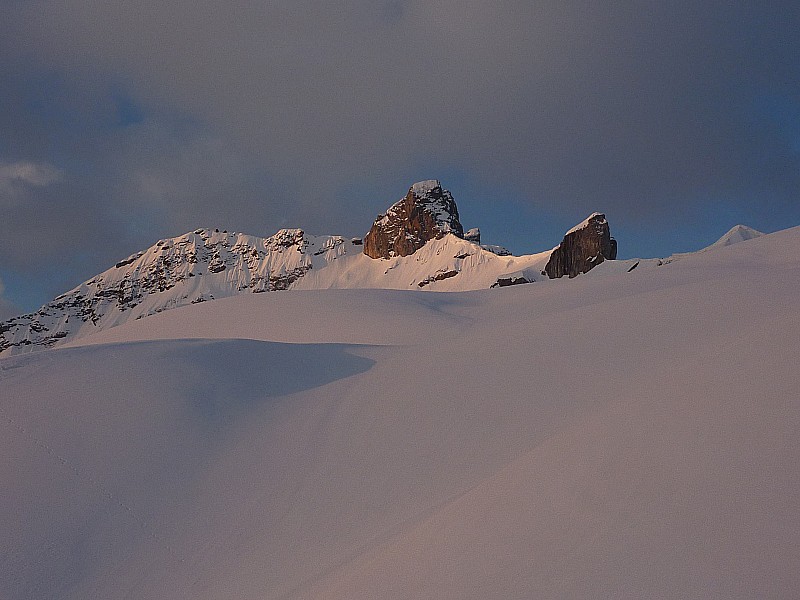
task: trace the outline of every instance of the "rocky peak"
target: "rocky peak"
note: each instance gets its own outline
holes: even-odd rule
[[[478,228],[472,228],[465,232],[463,237],[466,240],[480,245],[481,238],[480,229]]]
[[[463,238],[463,228],[459,220],[458,209],[450,192],[442,188],[438,180],[428,180],[413,184],[405,197],[398,201],[388,209],[385,215],[379,215],[364,239],[364,254],[372,258],[386,258],[411,255],[431,239],[438,239],[449,233]]]
[[[545,273],[551,278],[559,278],[565,275],[571,278],[587,272],[605,260],[615,260],[617,253],[617,244],[615,239],[611,237],[609,226],[604,214],[594,213],[585,220],[567,232],[563,240],[553,251],[545,267]]]
[[[304,230],[295,228],[296,229],[281,229],[274,235],[264,240],[264,248],[269,252],[280,252],[295,246],[298,251],[302,252],[306,244]]]

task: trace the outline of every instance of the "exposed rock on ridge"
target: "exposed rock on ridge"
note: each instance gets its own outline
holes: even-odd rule
[[[431,239],[439,239],[450,232],[460,238],[464,236],[456,205],[450,192],[442,188],[440,182],[434,179],[413,184],[406,196],[389,208],[385,215],[379,215],[364,239],[364,254],[374,259],[411,255]]]
[[[480,228],[473,228],[464,233],[464,239],[473,243],[480,244],[481,240]]]
[[[549,278],[559,278],[566,275],[570,278],[587,272],[605,260],[615,260],[617,253],[617,244],[615,239],[611,237],[609,226],[604,214],[594,212],[591,216],[568,232],[561,243],[554,249],[545,268],[545,272]]]
[[[257,293],[287,289],[312,269],[315,259],[323,263],[347,252],[345,240],[339,236],[308,236],[300,229],[283,229],[267,238],[207,229],[199,229],[175,238],[162,240],[150,248],[119,262],[113,267],[43,306],[37,311],[0,323],[0,352],[10,349],[23,349],[30,346],[49,347],[68,337],[74,337],[187,304],[193,304],[246,291]]]

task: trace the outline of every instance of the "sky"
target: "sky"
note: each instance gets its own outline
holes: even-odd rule
[[[635,2],[476,0],[209,1],[0,0],[0,317],[31,310],[155,241],[206,226],[267,236],[284,227],[300,227],[312,234],[364,235],[376,215],[402,196],[414,181],[435,178],[454,194],[465,228],[480,226],[485,243],[503,244],[519,255],[554,247],[566,230],[595,210],[606,213],[622,258],[660,256],[707,246],[739,222],[769,233],[800,224],[800,3],[778,0],[768,3],[707,1]]]

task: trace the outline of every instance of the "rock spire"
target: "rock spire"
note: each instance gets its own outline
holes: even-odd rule
[[[549,278],[559,278],[565,275],[571,278],[587,272],[605,260],[615,260],[617,253],[617,244],[615,239],[611,237],[609,226],[604,214],[594,213],[584,221],[567,232],[563,240],[553,251],[545,268],[545,272]]]
[[[440,238],[449,233],[463,238],[463,228],[459,220],[458,209],[450,192],[442,188],[438,180],[429,180],[413,184],[405,196],[388,209],[385,215],[379,215],[364,239],[364,253],[371,258],[389,258],[395,256],[407,256],[412,254],[430,240]]]

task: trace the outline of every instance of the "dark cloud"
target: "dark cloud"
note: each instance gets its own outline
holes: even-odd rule
[[[412,180],[459,172],[461,212],[496,222],[491,211],[525,210],[565,227],[596,208],[614,214],[623,227],[657,228],[667,217],[679,226],[703,221],[709,211],[748,217],[754,226],[767,227],[763,214],[800,219],[796,195],[800,178],[800,10],[793,2],[634,2],[422,1],[262,2],[41,0],[6,3],[0,14],[0,48],[7,59],[0,73],[7,95],[1,134],[20,143],[0,145],[0,161],[49,163],[64,173],[63,181],[29,191],[45,209],[36,217],[41,229],[91,215],[96,224],[74,223],[70,235],[42,248],[42,258],[60,243],[85,248],[85,236],[98,235],[98,243],[83,252],[100,252],[101,227],[114,231],[113,252],[153,235],[175,234],[202,223],[266,233],[282,225],[300,225],[317,232],[362,233],[375,213],[400,195]],[[3,208],[4,222],[28,231],[39,231],[21,211]],[[0,260],[20,261],[3,241]],[[488,197],[473,190],[497,190]]]

